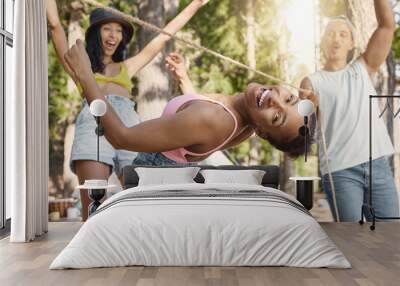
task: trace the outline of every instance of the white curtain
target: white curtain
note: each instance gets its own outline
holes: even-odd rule
[[[28,242],[43,234],[48,228],[48,99],[47,70],[48,66],[47,53],[47,27],[44,0],[21,0],[15,1],[14,36],[14,46],[13,50],[15,62],[13,81],[13,93],[6,100],[6,160],[7,164],[6,185],[11,191],[11,242]]]

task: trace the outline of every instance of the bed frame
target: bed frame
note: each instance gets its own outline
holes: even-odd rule
[[[267,171],[262,180],[262,186],[278,189],[279,185],[279,167],[275,165],[263,165],[249,166],[227,165],[216,166],[206,165],[195,165],[203,169],[209,169],[232,170],[247,170],[251,169],[262,170]],[[138,185],[139,178],[135,170],[136,167],[161,168],[178,168],[187,167],[181,165],[151,166],[133,165],[131,166],[127,166],[123,168],[122,181],[123,185],[123,189],[126,189],[134,187]],[[200,173],[193,179],[198,183],[204,183],[204,179]]]

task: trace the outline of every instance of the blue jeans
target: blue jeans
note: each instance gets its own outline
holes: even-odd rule
[[[141,166],[157,166],[176,165],[180,165],[180,164],[170,159],[165,156],[160,152],[139,152],[137,157],[133,160],[132,165]]]
[[[332,174],[336,195],[337,204],[340,221],[345,222],[352,222],[361,220],[361,210],[363,203],[368,203],[369,197],[368,193],[369,179],[369,162],[367,162],[347,169],[334,172]],[[394,180],[388,160],[384,157],[372,161],[372,205],[377,216],[384,217],[397,217],[399,213],[398,197]],[[328,174],[322,177],[323,189],[327,196],[334,219],[337,221],[333,203],[331,187]],[[367,217],[368,221],[371,218]]]

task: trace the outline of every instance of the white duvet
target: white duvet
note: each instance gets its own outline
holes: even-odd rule
[[[279,190],[253,185],[211,184],[192,184],[136,187],[119,193],[106,200],[97,211],[81,228],[72,240],[50,265],[50,269],[108,267],[135,265],[158,266],[279,266],[351,268],[350,264],[316,221],[305,210],[298,206],[299,202]],[[163,197],[163,194],[176,190],[175,195]],[[202,196],[190,196],[191,192]],[[259,191],[253,197],[253,191]],[[227,196],[218,196],[224,192]]]

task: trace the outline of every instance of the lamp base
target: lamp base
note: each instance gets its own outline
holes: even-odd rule
[[[372,221],[372,223],[370,226],[370,230],[375,230],[376,221],[379,220],[383,220],[381,221],[388,220],[399,220],[400,218],[400,217],[382,217],[378,216],[375,214],[375,210],[373,206],[369,204],[363,204],[361,210],[361,217],[359,221],[359,224],[362,225],[364,224],[364,216]]]
[[[289,179],[296,182],[296,198],[307,210],[311,210],[313,206],[313,181],[315,180],[319,180],[322,178],[318,177],[290,177]]]
[[[298,201],[302,203],[304,207],[308,210],[311,210],[313,206],[313,181],[309,180],[297,180],[296,183],[296,197]]]
[[[88,192],[89,196],[92,201],[88,208],[88,213],[90,217],[97,209],[101,204],[101,199],[105,196],[106,192],[106,189],[89,189]]]

